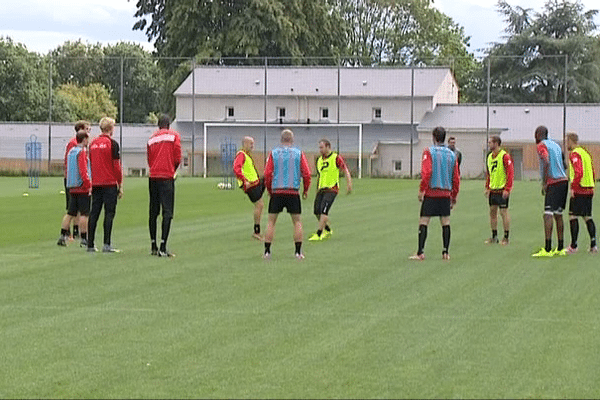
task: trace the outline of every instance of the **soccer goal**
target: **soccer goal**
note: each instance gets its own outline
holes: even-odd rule
[[[336,123],[317,123],[313,124],[299,123],[217,123],[204,123],[203,132],[203,176],[207,178],[207,173],[213,174],[214,166],[220,163],[217,152],[223,137],[231,138],[241,148],[242,139],[246,136],[251,136],[255,139],[254,158],[258,169],[263,169],[266,158],[271,149],[280,144],[280,134],[283,129],[291,129],[294,133],[294,145],[303,150],[309,159],[309,163],[318,156],[318,142],[324,138],[330,141],[332,149],[342,155],[346,161],[350,169],[358,178],[362,178],[363,138],[362,124]]]

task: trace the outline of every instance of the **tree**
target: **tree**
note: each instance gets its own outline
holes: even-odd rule
[[[55,84],[59,85],[67,83],[82,86],[94,83],[102,82],[103,70],[102,61],[103,51],[101,44],[89,45],[79,40],[74,42],[68,41],[49,53],[48,57],[52,60]]]
[[[19,43],[15,43],[9,38],[0,37],[0,121],[44,121],[48,119],[48,107],[49,79],[48,66],[40,56],[27,50],[25,46]]]
[[[431,0],[338,0],[336,6],[349,28],[348,53],[354,55],[365,64],[380,64],[405,65],[427,63],[445,53],[450,53],[458,57],[468,55],[467,49],[469,38],[465,36],[464,29],[456,24],[452,19],[431,6]]]
[[[468,52],[469,40],[463,29],[450,18],[431,6],[431,0],[337,0],[336,7],[349,28],[348,53],[356,58],[349,62],[361,65],[410,65],[421,66],[446,65],[452,68],[460,87],[466,85],[470,76],[478,67],[474,56]]]
[[[53,82],[55,88],[63,84],[72,84],[80,87],[84,87],[94,83],[101,84],[107,89],[113,103],[120,107],[121,79],[121,61],[123,61],[123,121],[133,123],[143,123],[150,111],[160,111],[165,107],[169,107],[170,88],[166,88],[164,78],[165,74],[154,57],[140,46],[132,43],[120,42],[114,45],[104,46],[97,44],[87,44],[80,41],[66,42],[51,52],[47,57],[53,66]],[[119,109],[118,118],[122,114]]]
[[[56,98],[66,102],[72,112],[71,121],[81,119],[91,121],[98,121],[105,116],[116,118],[117,114],[117,108],[111,100],[108,90],[102,84],[94,83],[81,87],[68,83],[59,86],[55,93]]]
[[[218,0],[138,0],[136,16],[140,18],[133,29],[145,30],[149,40],[153,40],[159,55],[175,57],[241,57],[266,56],[289,57],[298,59],[317,56],[322,57],[336,56],[344,46],[345,36],[345,25],[337,13],[332,13],[328,1],[320,0],[250,0],[244,1]]]
[[[101,81],[106,87],[110,88],[111,98],[115,104],[120,105],[121,71],[121,59],[123,63],[123,122],[136,123],[141,123],[145,121],[149,113],[161,111],[169,106],[169,99],[172,95],[166,85],[165,76],[156,59],[139,45],[121,42],[115,45],[108,46],[103,49],[104,56],[102,63],[103,67]]]
[[[505,19],[504,20],[507,24],[505,31],[509,36],[514,35],[522,34],[525,30],[531,26],[532,18],[531,14],[533,9],[529,8],[523,8],[519,6],[512,7],[505,0],[499,0],[497,4],[498,12],[504,15]]]
[[[565,95],[565,56],[568,61],[567,70],[568,78],[567,82],[568,102],[596,102],[600,100],[600,46],[594,34],[596,27],[593,20],[598,10],[585,11],[580,0],[548,0],[541,13],[530,14],[530,10],[517,7],[513,8],[504,1],[498,3],[499,12],[505,16],[507,39],[505,43],[495,44],[490,50],[486,64],[490,61],[492,102],[562,102]],[[484,87],[479,87],[480,99],[484,99]]]

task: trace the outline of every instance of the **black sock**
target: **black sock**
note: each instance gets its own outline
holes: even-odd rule
[[[69,236],[69,230],[67,229],[62,229],[61,227],[61,236]]]
[[[256,234],[260,234],[260,224],[254,224],[254,233]]]
[[[558,251],[563,250],[564,246],[564,240],[558,240],[558,244],[557,249]]]
[[[419,255],[423,254],[423,252],[427,236],[427,225],[419,225],[418,238],[418,249],[417,254]]]
[[[326,231],[330,232],[331,230],[331,228],[327,225],[326,224],[325,229]]]
[[[505,231],[504,232],[504,239],[507,240],[508,240],[509,236],[509,231],[507,230]]]
[[[160,247],[160,251],[165,252],[166,250],[166,243],[165,241],[161,241]]]
[[[322,236],[321,235],[323,231],[321,230],[317,230],[317,232],[316,232],[318,236]]]
[[[595,247],[596,245],[596,229],[594,221],[590,219],[586,221],[586,223],[591,241],[590,247]]]
[[[552,245],[552,240],[550,239],[546,239],[545,242],[545,249],[548,253],[549,252],[553,249],[551,249]]]
[[[87,240],[87,232],[82,232],[80,235],[81,239],[83,240]]]
[[[266,254],[271,252],[271,243],[269,242],[265,242],[264,245],[265,249],[264,253]]]
[[[492,230],[492,238],[497,238],[498,235],[498,231],[496,230]]]
[[[448,253],[449,246],[450,242],[450,238],[451,234],[450,225],[445,225],[447,226],[442,226],[443,245],[443,249],[442,253]]]
[[[158,246],[157,245],[156,240],[151,240],[151,249],[154,250],[158,250]]]
[[[571,243],[571,247],[574,249],[577,248],[578,237],[579,227],[578,219],[571,219],[570,222]]]
[[[295,254],[301,254],[301,250],[302,242],[295,242]]]
[[[79,236],[79,229],[78,225],[74,225],[73,228],[73,236],[75,237]]]

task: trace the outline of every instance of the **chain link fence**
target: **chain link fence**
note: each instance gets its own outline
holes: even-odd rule
[[[219,176],[228,174],[221,161],[220,143],[232,140],[240,149],[243,136],[254,136],[256,164],[261,169],[269,150],[276,146],[282,129],[288,127],[295,132],[297,145],[312,159],[317,157],[319,140],[324,137],[346,158],[354,176],[414,176],[419,173],[421,151],[431,143],[431,130],[438,125],[446,127],[449,135],[455,136],[464,157],[463,176],[481,177],[489,135],[500,135],[514,155],[519,177],[529,177],[534,169],[533,131],[537,125],[548,125],[553,138],[561,142],[566,130],[578,130],[589,145],[595,147],[597,119],[596,105],[568,103],[574,92],[583,90],[566,56],[536,57],[492,57],[483,61],[460,88],[456,80],[458,62],[451,60],[434,67],[414,66],[406,67],[364,65],[359,59],[341,59],[230,58],[223,59],[157,58],[147,55],[139,57],[46,57],[34,60],[1,59],[0,83],[10,95],[0,98],[0,171],[7,173],[26,171],[25,144],[34,133],[42,145],[42,173],[62,174],[65,144],[74,134],[73,125],[78,118],[92,121],[92,137],[99,134],[98,115],[109,115],[117,120],[114,138],[121,145],[124,173],[131,176],[147,175],[145,148],[146,140],[156,129],[156,115],[167,112],[174,120],[173,127],[182,134],[183,158],[180,175]],[[458,104],[461,98],[468,97],[474,103]],[[16,73],[20,68],[28,73]]]

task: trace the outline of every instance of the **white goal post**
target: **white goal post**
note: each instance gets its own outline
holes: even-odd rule
[[[314,123],[309,124],[303,123],[243,123],[221,122],[206,122],[203,126],[203,177],[207,178],[208,129],[211,127],[221,127],[226,128],[230,127],[241,128],[265,128],[265,136],[267,128],[278,128],[283,129],[288,128],[292,129],[297,127],[300,128],[325,128],[329,129],[342,128],[356,128],[358,132],[358,178],[362,179],[362,171],[363,131],[362,124],[358,123]]]

